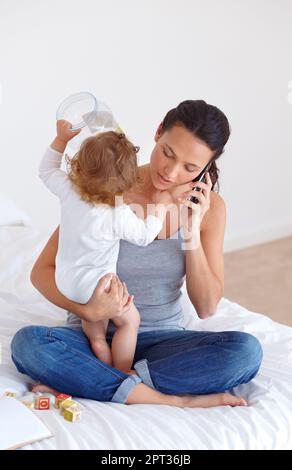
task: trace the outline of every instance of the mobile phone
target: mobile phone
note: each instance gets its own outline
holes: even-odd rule
[[[209,170],[212,164],[212,161],[205,166],[201,172],[196,178],[191,181],[196,182],[200,182],[202,181],[206,183],[206,174]],[[189,199],[192,202],[198,205],[199,201],[196,197],[192,196],[190,196]],[[193,189],[196,191],[201,191],[201,188],[195,187],[195,185]]]

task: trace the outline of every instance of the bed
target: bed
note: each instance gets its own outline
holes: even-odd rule
[[[54,437],[24,447],[24,449],[105,449],[110,450],[159,449],[163,450],[216,449],[292,449],[292,328],[277,323],[263,315],[249,311],[243,307],[226,299],[221,299],[216,316],[203,320],[197,319],[184,288],[183,295],[183,304],[185,316],[185,326],[190,329],[209,330],[238,330],[248,332],[256,336],[263,343],[264,359],[258,375],[252,382],[235,388],[232,392],[247,398],[249,407],[221,407],[206,409],[184,409],[161,405],[127,405],[79,399],[83,407],[83,416],[81,421],[73,424],[64,420],[55,409],[37,412],[54,434]],[[29,283],[29,272],[34,261],[49,237],[49,233],[43,232],[30,225],[0,226],[0,339],[1,343],[0,386],[0,395],[9,389],[23,395],[30,387],[33,381],[28,377],[17,372],[10,358],[10,342],[15,332],[24,326],[34,324],[53,326],[62,325],[66,318],[66,312],[50,304]]]

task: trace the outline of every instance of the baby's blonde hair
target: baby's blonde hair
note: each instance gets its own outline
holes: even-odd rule
[[[82,144],[79,151],[71,159],[66,157],[68,176],[82,199],[86,202],[94,204],[103,203],[115,207],[115,196],[120,196],[131,188],[137,179],[138,174],[137,159],[137,154],[139,147],[134,146],[127,138],[124,134],[111,131],[107,131],[96,135],[85,140]]]

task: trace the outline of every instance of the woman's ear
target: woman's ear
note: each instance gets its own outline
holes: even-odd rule
[[[162,132],[162,123],[160,123],[160,124],[156,131],[155,136],[155,142],[157,142],[161,136]]]

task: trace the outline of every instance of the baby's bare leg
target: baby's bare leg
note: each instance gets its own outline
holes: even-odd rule
[[[113,363],[114,367],[126,373],[131,369],[134,357],[136,347],[138,330],[140,323],[140,315],[134,304],[133,304],[129,311],[124,315],[120,317],[115,317],[111,319],[117,328],[113,336],[111,348],[112,350]]]
[[[93,351],[97,358],[109,365],[112,365],[112,357],[110,348],[106,340],[106,332],[108,324],[108,320],[106,320],[95,322],[89,322],[82,320],[82,327],[85,334],[88,338],[90,342]]]

